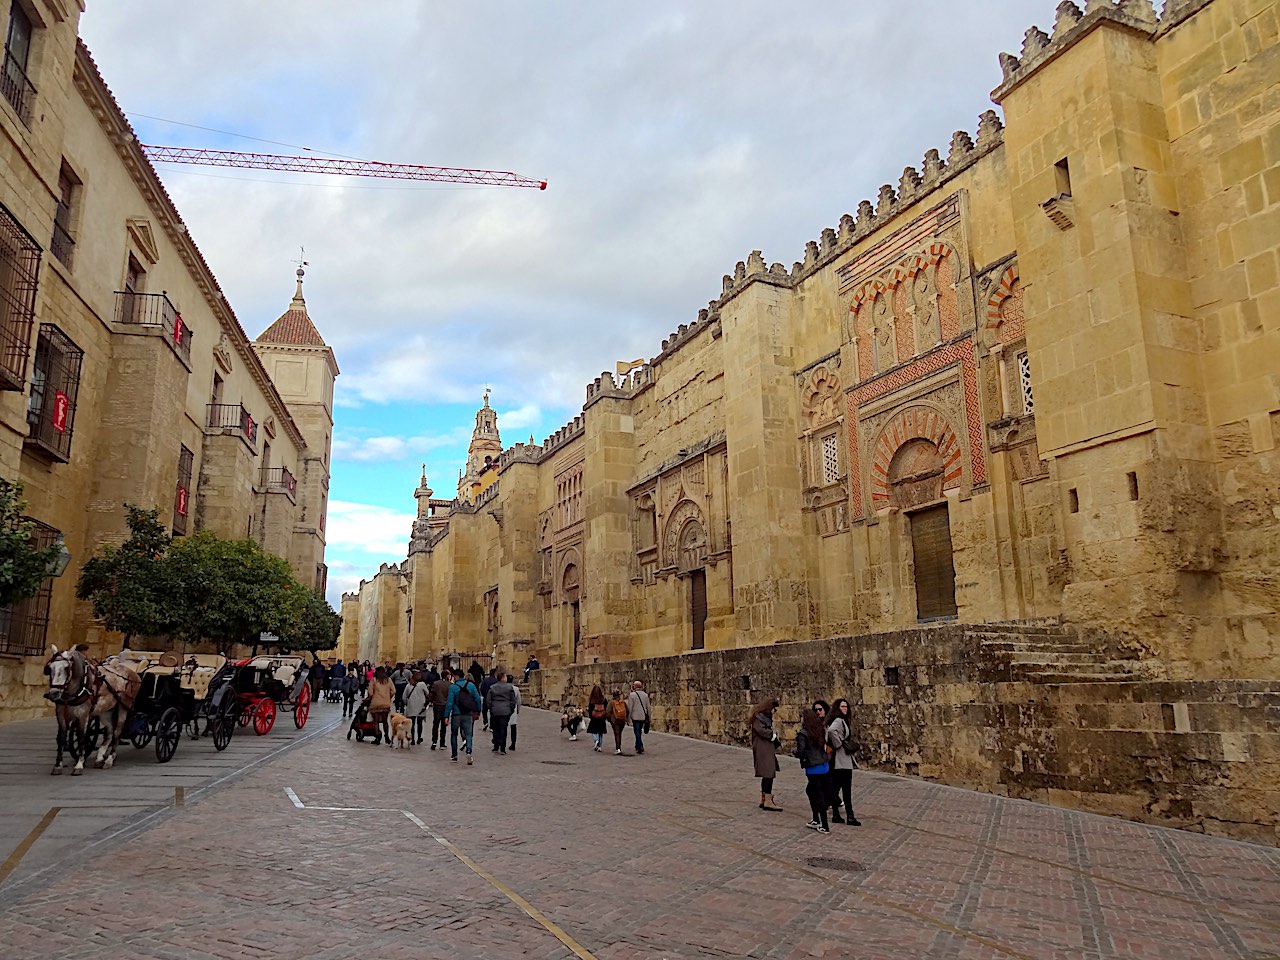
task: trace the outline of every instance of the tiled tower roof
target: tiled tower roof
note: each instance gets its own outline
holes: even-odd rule
[[[302,291],[304,271],[301,267],[297,270],[297,286],[295,294],[287,310],[261,334],[256,338],[256,342],[273,343],[307,346],[326,346],[325,342],[309,317]]]

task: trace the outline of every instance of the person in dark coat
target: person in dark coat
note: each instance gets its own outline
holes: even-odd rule
[[[755,775],[761,779],[761,794],[760,809],[780,812],[783,808],[774,803],[773,794],[774,779],[780,768],[776,753],[780,740],[773,726],[773,714],[780,702],[775,698],[769,698],[757,704],[747,716],[754,762]]]
[[[607,699],[601,687],[597,684],[592,688],[588,701],[588,708],[587,712],[588,722],[587,732],[592,736],[594,743],[594,750],[599,753],[602,748],[603,738],[608,729],[607,712]]]
[[[800,732],[796,736],[795,756],[799,759],[806,776],[806,793],[810,803],[812,818],[807,826],[821,833],[830,833],[826,811],[830,805],[828,795],[828,782],[830,767],[827,748],[825,725],[812,708],[804,710]]]

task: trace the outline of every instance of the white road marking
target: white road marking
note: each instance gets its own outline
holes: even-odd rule
[[[305,806],[293,789],[285,786],[284,791],[296,808],[304,808]]]

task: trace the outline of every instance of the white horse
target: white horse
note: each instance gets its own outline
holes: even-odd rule
[[[56,761],[51,773],[57,775],[62,773],[64,749],[69,752],[74,765],[71,775],[80,776],[90,748],[88,737],[90,721],[97,716],[104,735],[94,766],[108,769],[113,765],[119,740],[122,735],[141,684],[140,678],[132,668],[117,660],[98,663],[89,659],[80,649],[59,651],[55,644],[43,671],[49,678],[49,688],[44,697],[55,704],[58,725]]]

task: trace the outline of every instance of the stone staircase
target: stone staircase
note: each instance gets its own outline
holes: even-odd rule
[[[1152,679],[1153,663],[1143,660],[1135,651],[1118,647],[1114,642],[1085,640],[1073,628],[1052,620],[1036,620],[983,624],[966,630],[967,635],[978,640],[983,653],[992,660],[1010,665],[1010,680],[1043,684],[1119,682]]]

